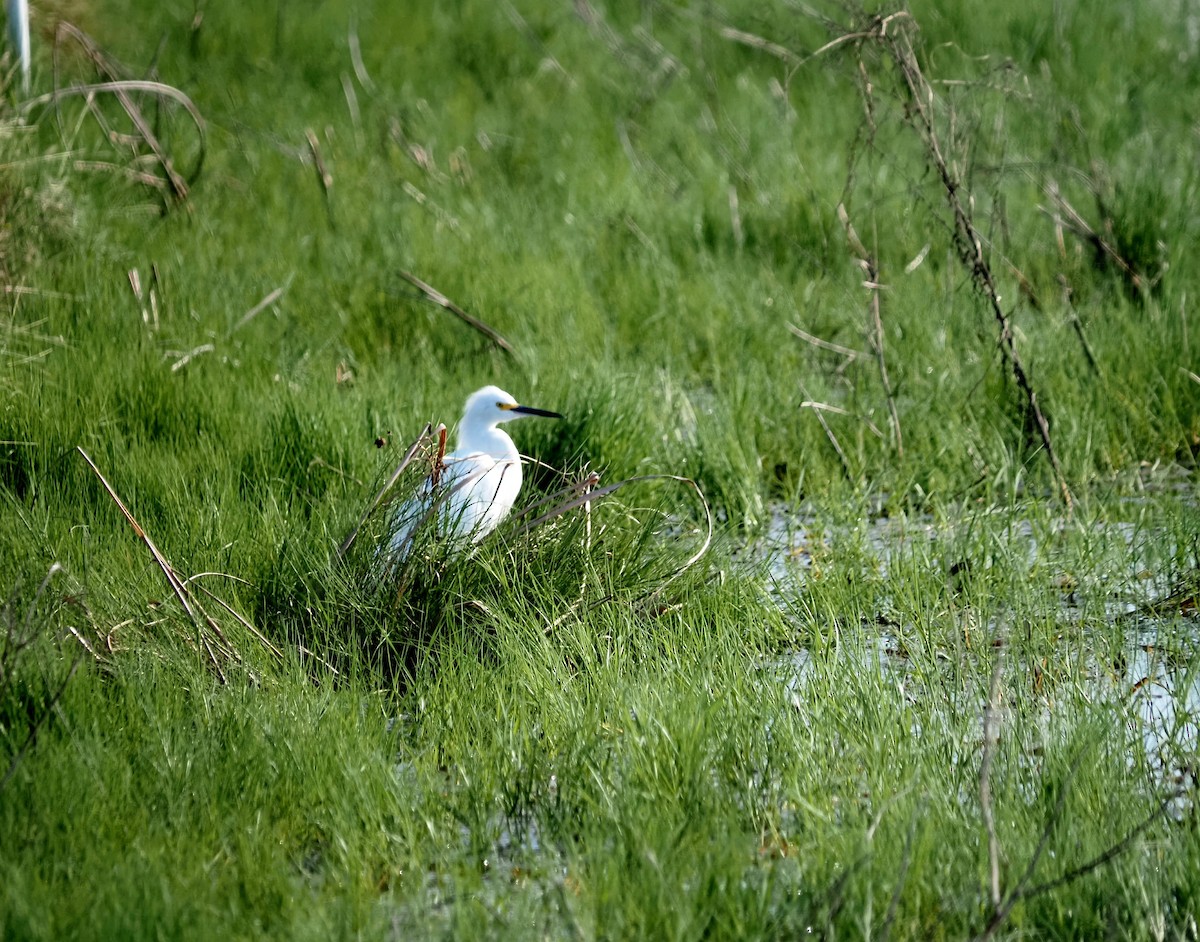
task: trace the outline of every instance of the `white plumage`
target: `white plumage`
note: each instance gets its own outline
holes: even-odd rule
[[[495,386],[487,386],[472,394],[466,401],[455,450],[444,456],[442,468],[424,482],[414,497],[400,506],[393,515],[387,539],[386,554],[395,561],[408,555],[416,532],[435,516],[438,535],[451,540],[478,542],[502,522],[516,501],[522,482],[521,456],[510,436],[498,427],[499,423],[530,416],[561,418],[558,413],[519,405],[514,397]]]

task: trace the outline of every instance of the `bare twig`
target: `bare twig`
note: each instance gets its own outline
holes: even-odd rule
[[[247,630],[256,637],[271,654],[281,661],[285,658],[282,651],[260,632],[254,624],[233,608],[230,604],[203,585],[199,585],[200,589],[229,613]],[[241,582],[246,581],[223,573],[201,573],[192,576],[185,580],[185,584],[204,576],[218,575]]]
[[[188,587],[189,580],[181,579],[173,566],[159,549],[153,540],[140,524],[92,459],[80,445],[77,450],[93,471],[113,501],[150,552],[155,562],[159,567],[180,604],[196,628],[196,649],[206,654],[222,683],[227,683],[227,677],[221,665],[221,660],[217,655],[218,651],[226,658],[233,661],[241,661],[240,655],[227,639],[220,626],[191,593]],[[245,625],[249,622],[236,613],[222,600],[217,600]],[[254,634],[269,647],[274,647],[254,629]],[[209,635],[216,641],[215,646]]]
[[[131,525],[137,535],[147,547],[158,566],[162,571],[178,601],[191,619],[199,624],[199,616],[190,603],[187,590],[169,562],[158,548],[150,536],[142,527],[91,458],[81,446],[77,446],[77,450],[94,472],[111,498]]]
[[[176,361],[172,364],[171,371],[177,372],[184,367],[199,355],[214,352],[215,346],[209,342],[198,346],[189,351],[183,352],[178,352]],[[168,351],[167,356],[172,355]]]
[[[1129,849],[1138,838],[1159,819],[1167,815],[1172,805],[1181,795],[1180,789],[1167,794],[1153,811],[1135,825],[1119,840],[1089,860],[1050,880],[1029,887],[1028,882],[1032,876],[1062,811],[1070,783],[1074,779],[1082,759],[1082,752],[1073,763],[1054,809],[1048,819],[1039,844],[1018,884],[995,910],[984,930],[976,937],[975,942],[987,942],[995,936],[1018,902],[1036,897],[1073,882],[1095,871]]]
[[[889,35],[881,20],[874,39],[888,52],[898,68],[909,93],[911,123],[919,135],[942,184],[954,222],[953,228],[955,245],[975,284],[990,308],[999,328],[999,345],[1025,398],[1068,511],[1073,507],[1073,499],[1052,443],[1049,422],[1038,401],[1037,395],[1018,351],[1012,325],[1001,304],[993,273],[983,247],[983,241],[974,224],[971,195],[946,158],[934,111],[935,96],[918,63],[908,29],[898,29]]]
[[[89,97],[101,93],[111,93],[118,94],[130,91],[140,91],[176,101],[188,112],[201,135],[202,149],[196,165],[188,179],[193,183],[198,176],[203,160],[203,143],[206,126],[203,118],[190,98],[180,90],[164,83],[144,80],[116,80],[108,82],[70,86],[27,100],[20,105],[19,110],[22,114],[46,104],[56,103],[67,97],[80,96]],[[186,195],[187,185],[185,180],[182,192]]]
[[[863,355],[862,351],[855,350],[821,338],[811,334],[792,324],[787,324],[789,331],[807,343],[812,345],[841,355],[852,361]]]
[[[785,47],[756,35],[730,27],[722,27],[719,32],[722,38],[760,50],[792,66],[796,66],[802,63],[805,59]]]
[[[569,495],[587,494],[598,484],[601,478],[599,473],[591,471],[580,480],[568,484],[559,490],[540,499],[530,504],[517,513],[513,519],[516,521],[530,515],[536,510],[542,507],[556,502]]]
[[[402,270],[397,273],[424,294],[427,299],[449,311],[469,325],[489,338],[495,345],[511,355],[516,355],[512,344],[493,328],[468,313],[442,293],[411,273]]]
[[[1167,794],[1155,809],[1131,829],[1122,839],[1088,861],[1051,880],[1030,887],[1021,893],[1021,898],[1033,897],[1070,883],[1092,872],[1115,858],[1125,851],[1156,821],[1166,816],[1174,802],[1180,798],[1180,791]]]

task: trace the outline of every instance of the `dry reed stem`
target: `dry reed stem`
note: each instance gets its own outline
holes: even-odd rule
[[[882,385],[885,393],[898,458],[903,459],[903,439],[899,416],[887,367],[884,349],[885,334],[882,322],[880,293],[883,286],[879,283],[879,269],[875,254],[867,250],[858,235],[850,219],[844,203],[838,203],[837,212],[846,232],[851,248],[858,257],[858,262],[866,277],[863,285],[872,293],[869,306],[870,318],[870,328],[867,333],[869,342],[876,357]]]
[[[1124,258],[1112,243],[1099,234],[1067,200],[1060,192],[1056,181],[1052,180],[1044,186],[1044,191],[1056,208],[1052,213],[1041,207],[1042,211],[1051,216],[1059,233],[1065,228],[1092,245],[1094,250],[1117,266],[1139,297],[1143,297],[1148,287],[1144,276],[1138,272],[1130,262]]]
[[[1028,884],[1048,844],[1050,835],[1058,824],[1069,790],[1084,757],[1081,751],[1072,763],[1066,782],[1060,790],[1054,809],[1048,817],[1038,845],[1018,883],[995,909],[983,932],[975,937],[975,942],[986,942],[996,935],[1018,902],[1035,897],[1073,882],[1093,872],[1126,851],[1158,819],[1166,816],[1172,804],[1186,792],[1181,788],[1167,794],[1153,811],[1130,829],[1121,839],[1087,861],[1050,880],[1030,886]]]
[[[805,401],[801,407],[807,407],[812,409],[839,459],[844,473],[848,481],[853,483],[855,479],[847,456],[824,416],[822,405],[814,400],[802,382],[799,386],[805,397]]]
[[[223,599],[204,586],[200,585],[201,590],[230,614],[247,630],[256,637],[265,648],[280,661],[284,660],[283,652],[259,631],[256,626],[230,605]],[[184,585],[204,576],[216,575],[249,585],[248,581],[223,573],[207,572],[193,575],[186,580]]]
[[[121,511],[134,530],[136,535],[142,540],[149,550],[156,563],[162,571],[176,597],[185,611],[193,621],[199,622],[199,618],[189,601],[187,590],[169,562],[157,547],[153,540],[142,527],[88,454],[81,446],[77,446],[77,450],[91,468],[102,484],[110,497]]]
[[[848,361],[852,361],[863,355],[862,351],[855,350],[815,336],[792,324],[787,324],[787,329],[805,342],[822,349],[844,356]]]
[[[444,308],[487,337],[498,347],[511,355],[515,356],[515,350],[509,341],[493,328],[468,313],[438,290],[416,276],[401,269],[397,274],[415,287],[430,301]]]
[[[80,445],[77,450],[93,471],[109,495],[147,548],[166,579],[178,601],[197,629],[197,647],[208,654],[211,665],[223,683],[227,683],[227,677],[217,656],[217,649],[226,659],[241,662],[241,656],[224,635],[219,625],[207,612],[196,598],[192,596],[187,586],[187,580],[180,579],[174,568],[137,520],[92,459]],[[217,641],[216,649],[206,634],[206,629]]]
[[[171,87],[154,82],[134,83],[118,79],[118,71],[94,41],[75,26],[64,21],[58,24],[54,51],[56,83],[57,84],[59,45],[64,35],[74,39],[101,73],[111,80],[98,86],[87,86],[90,103],[94,91],[109,91],[114,94],[137,131],[134,141],[140,138],[150,149],[166,177],[166,181],[175,199],[181,203],[187,199],[189,185],[198,177],[205,155],[205,124],[191,100],[179,90],[163,91]],[[195,168],[187,181],[175,168],[169,156],[129,93],[136,90],[148,91],[160,97],[174,98],[182,104],[194,121],[200,136],[200,149]],[[60,94],[72,92],[75,87],[56,90],[52,99],[57,107]],[[103,120],[93,108],[99,122],[104,126]]]
[[[582,494],[587,492],[598,484],[601,478],[598,472],[590,471],[581,480],[569,483],[559,490],[528,505],[516,514],[513,519],[517,521],[541,507],[559,500],[569,494]],[[540,462],[543,467],[550,467]],[[556,471],[559,469],[549,468]]]
[[[322,156],[318,139],[316,133],[310,128],[306,128],[304,133],[316,173],[317,180],[322,190],[327,216],[331,229],[337,229],[333,209],[332,196],[333,176],[327,167]]]
[[[362,528],[406,469],[422,446],[428,443],[433,424],[428,422],[421,434],[409,446],[400,462],[387,481],[376,494],[367,509],[362,515],[358,522],[337,549],[337,557],[342,559],[355,541]],[[445,427],[439,426],[439,433],[444,437]]]
[[[1000,850],[993,812],[990,778],[995,746],[999,740],[997,725],[998,696],[1002,662],[1002,648],[997,653],[990,684],[988,698],[983,717],[983,741],[979,780],[979,789],[981,812],[987,836],[989,864],[989,890],[994,913],[1001,912],[1003,901],[1001,890],[999,862]]]
[[[230,330],[229,333],[231,335],[248,323],[263,310],[279,299],[285,292],[287,286],[280,286],[273,290],[254,306],[245,313]]]

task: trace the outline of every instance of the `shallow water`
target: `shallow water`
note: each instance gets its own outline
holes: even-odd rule
[[[1080,572],[1079,560],[1069,567],[1059,542],[1079,533],[1077,524],[1063,520],[1035,526],[1026,520],[1001,521],[996,549],[1009,564],[1051,582],[1057,590],[1057,608],[1048,615],[1063,626],[1063,634],[1083,635],[1081,659],[1072,666],[1073,695],[1090,704],[1113,706],[1115,714],[1131,718],[1131,743],[1140,743],[1146,762],[1163,784],[1187,791],[1194,782],[1193,758],[1200,746],[1200,670],[1194,654],[1200,642],[1200,626],[1193,597],[1180,593],[1175,572],[1162,561],[1179,557],[1164,535],[1148,531],[1145,524],[1120,521],[1094,525],[1090,532],[1104,556],[1095,568]],[[931,517],[871,519],[840,533],[809,510],[794,511],[778,507],[763,538],[745,548],[745,558],[768,569],[773,597],[785,612],[794,612],[823,560],[837,559],[839,541],[852,540],[867,574],[881,581],[913,553],[927,566],[939,563],[950,579],[954,577],[955,527],[972,526],[971,521],[937,524]],[[853,643],[839,643],[836,656],[860,670],[876,671],[907,689],[913,668],[905,642],[907,626],[893,622],[885,596],[876,619],[865,618]],[[812,678],[814,653],[802,647],[762,666],[766,675],[799,693]],[[1012,631],[1012,614],[1001,600],[975,634],[1001,646]],[[976,694],[967,708],[976,714],[981,734],[987,697]],[[1115,647],[1105,628],[1116,625],[1123,629]],[[1042,720],[1047,724],[1054,697],[1046,696]],[[1001,710],[997,734],[1005,735],[1006,716]],[[1036,730],[1023,736],[1032,743],[1042,738]]]

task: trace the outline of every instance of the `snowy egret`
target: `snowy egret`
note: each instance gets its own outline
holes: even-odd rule
[[[423,483],[415,497],[401,505],[392,517],[385,551],[392,559],[403,559],[409,552],[415,532],[436,512],[439,531],[452,540],[477,542],[497,527],[509,513],[518,495],[522,482],[521,456],[510,436],[496,426],[500,423],[530,416],[562,418],[559,413],[520,405],[513,396],[495,386],[485,386],[468,397],[458,431],[457,448],[443,458],[442,465]]]

